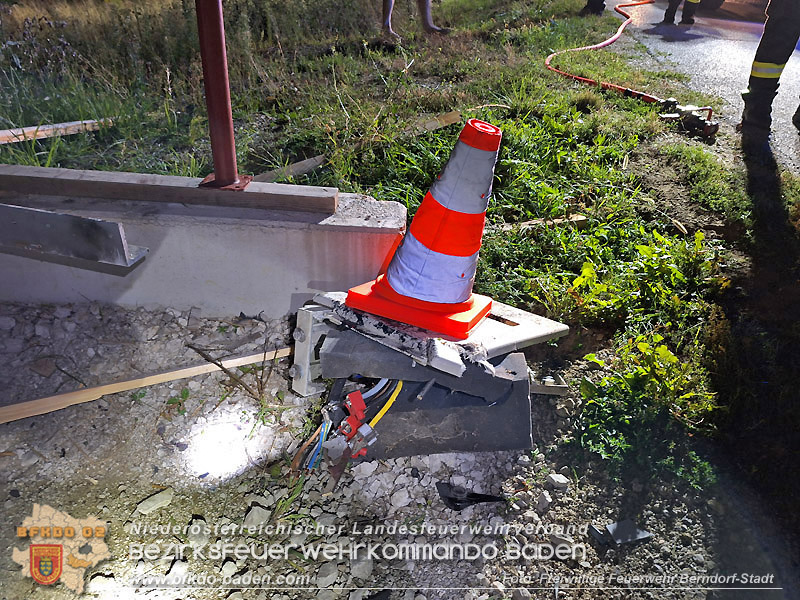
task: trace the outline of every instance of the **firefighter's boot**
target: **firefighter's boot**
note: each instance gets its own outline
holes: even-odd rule
[[[682,18],[680,22],[681,25],[691,25],[695,23],[694,17],[697,7],[697,3],[686,0],[684,3],[682,14]]]
[[[670,2],[666,11],[663,18],[662,23],[667,24],[674,24],[675,18],[676,13],[679,5],[679,2],[670,1]]]
[[[771,127],[771,117],[772,103],[777,91],[777,86],[773,89],[749,89],[742,94],[745,104],[739,129],[742,135],[743,141],[762,141],[768,138]]]

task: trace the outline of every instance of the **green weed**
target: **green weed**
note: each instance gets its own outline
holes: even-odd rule
[[[187,410],[184,403],[190,398],[190,392],[188,388],[183,388],[178,395],[170,397],[166,402],[168,408],[172,408],[180,415],[185,415]]]
[[[695,362],[682,360],[670,349],[661,335],[651,334],[629,338],[620,343],[614,363],[609,365],[613,372],[596,384],[585,378],[580,385],[585,404],[578,423],[579,431],[577,442],[584,449],[610,461],[618,468],[635,466],[641,472],[655,474],[665,469],[685,479],[696,488],[713,482],[710,466],[701,459],[688,442],[683,430],[707,433],[713,430],[713,414],[718,408],[715,394],[710,390],[707,372]],[[607,366],[592,354],[586,359]]]

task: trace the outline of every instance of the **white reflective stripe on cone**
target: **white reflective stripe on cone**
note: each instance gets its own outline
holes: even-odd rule
[[[465,143],[458,141],[440,177],[431,186],[430,193],[439,203],[448,209],[470,214],[476,214],[485,212],[491,191],[495,163],[497,156],[497,151],[486,151],[473,148]]]
[[[479,252],[467,257],[452,256],[431,251],[408,232],[387,269],[386,277],[392,288],[399,294],[425,301],[440,303],[458,303],[468,300],[472,290]]]

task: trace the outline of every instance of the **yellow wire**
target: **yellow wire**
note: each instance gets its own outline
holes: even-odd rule
[[[372,428],[376,427],[375,426],[388,410],[394,402],[402,389],[403,385],[403,381],[399,381],[395,389],[390,397],[376,416],[372,420],[368,425]]]

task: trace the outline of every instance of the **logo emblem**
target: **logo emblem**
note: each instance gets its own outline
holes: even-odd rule
[[[62,565],[63,549],[62,545],[31,544],[30,549],[30,572],[33,579],[40,584],[48,585],[56,582],[62,574]]]

